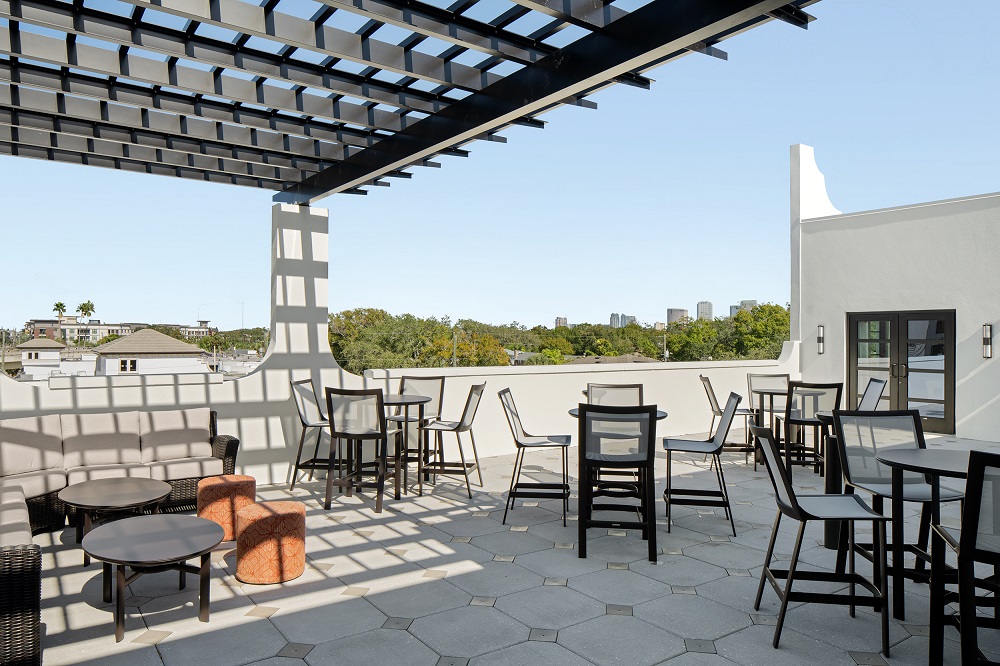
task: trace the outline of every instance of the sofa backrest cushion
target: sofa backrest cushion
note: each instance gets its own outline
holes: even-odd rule
[[[205,407],[189,409],[143,412],[139,414],[142,462],[147,463],[183,458],[212,457],[212,451],[210,429],[210,408]]]
[[[93,465],[130,464],[141,462],[139,427],[139,411],[90,414],[60,414],[63,438],[64,463],[65,469]]]
[[[63,453],[60,420],[57,414],[0,420],[0,477],[63,467]]]

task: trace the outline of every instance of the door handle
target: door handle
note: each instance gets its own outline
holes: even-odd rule
[[[897,377],[897,364],[894,363],[890,365],[890,377],[893,378]]]
[[[900,372],[899,376],[905,379],[908,375],[908,369],[906,364],[900,364]]]

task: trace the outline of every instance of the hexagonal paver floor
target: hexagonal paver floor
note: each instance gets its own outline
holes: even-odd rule
[[[856,664],[853,654],[878,652],[879,616],[864,608],[852,619],[845,608],[791,604],[779,651],[770,647],[778,600],[768,586],[759,611],[752,608],[775,509],[765,469],[743,464],[742,453],[723,456],[738,534],[733,538],[723,512],[678,506],[668,534],[661,500],[657,505],[657,562],[648,562],[646,545],[635,531],[591,529],[587,533],[588,558],[579,558],[575,497],[567,526],[563,526],[559,501],[517,502],[501,524],[513,455],[482,460],[486,487],[467,498],[464,485],[445,479],[419,497],[411,494],[398,501],[387,499],[382,514],[374,514],[371,496],[336,496],[331,511],[321,510],[322,481],[300,484],[293,493],[276,486],[258,488],[262,499],[298,499],[307,505],[307,569],[299,579],[278,585],[256,586],[236,582],[234,544],[222,544],[212,558],[211,621],[198,622],[196,584],[178,592],[176,573],[149,574],[129,586],[125,641],[114,643],[111,608],[101,600],[101,569],[84,566],[70,530],[35,537],[43,553],[42,607],[44,663],[50,665],[89,663],[157,666],[193,663],[274,666],[362,663],[502,665],[665,664],[672,666],[717,666],[737,664]],[[892,663],[923,663],[926,659],[927,587],[906,581],[907,623],[891,621]],[[677,456],[673,468],[686,485],[711,487],[716,476],[698,456]],[[802,556],[803,567],[828,567],[834,553],[821,546],[821,525],[808,528]],[[530,473],[541,478],[560,468],[557,454],[541,452],[532,457]],[[795,525],[783,525],[775,550],[779,560],[790,558]],[[808,469],[795,469],[794,482],[802,487],[822,487],[822,480]],[[958,663],[957,634],[948,634],[945,663]],[[944,521],[958,524],[957,506],[944,508]],[[664,462],[657,460],[657,494],[663,489]],[[915,531],[916,512],[907,511],[907,528]]]

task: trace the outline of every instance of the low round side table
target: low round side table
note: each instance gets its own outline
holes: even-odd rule
[[[124,607],[125,587],[144,574],[173,570],[179,571],[179,589],[185,589],[187,573],[199,574],[199,621],[209,622],[211,551],[223,541],[224,529],[213,521],[192,516],[175,514],[161,514],[131,517],[99,526],[83,538],[83,549],[92,557],[103,562],[103,597],[105,602],[111,602],[111,568],[115,564],[115,638],[117,643],[124,639]],[[185,561],[200,556],[200,566],[189,565]],[[125,568],[131,569],[132,573],[126,577]]]
[[[153,513],[157,512],[157,504],[168,496],[172,488],[167,482],[146,478],[117,477],[113,478],[94,479],[71,485],[61,490],[58,495],[59,499],[69,506],[76,508],[81,516],[77,515],[76,528],[76,542],[81,543],[86,535],[90,532],[96,515],[141,509],[153,504]],[[91,557],[84,551],[84,566],[89,566]]]

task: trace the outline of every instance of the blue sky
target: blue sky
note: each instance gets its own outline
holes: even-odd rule
[[[725,42],[729,62],[694,54],[651,72],[652,91],[619,86],[594,96],[598,111],[567,107],[545,115],[546,130],[508,129],[508,144],[474,143],[470,158],[441,158],[443,169],[424,169],[364,196],[337,195],[317,203],[331,213],[330,310],[377,306],[392,312],[551,326],[559,314],[574,322],[607,323],[610,312],[624,312],[650,323],[664,320],[666,307],[694,309],[697,300],[711,300],[718,316],[742,298],[785,304],[788,300],[788,147],[796,142],[813,145],[835,207],[849,212],[1000,191],[1000,48],[993,32],[1000,21],[1000,2],[975,0],[952,12],[929,0],[824,0],[808,10],[818,18],[807,31],[776,22]],[[193,322],[199,314],[222,328],[267,324],[269,314],[270,192],[9,157],[0,157],[2,287],[0,291],[0,328],[51,315],[52,303],[93,301],[102,321]]]

